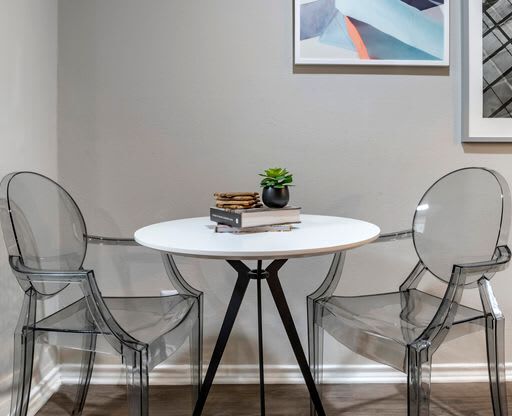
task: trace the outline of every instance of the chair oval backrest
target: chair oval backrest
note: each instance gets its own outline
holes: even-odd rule
[[[471,167],[457,170],[439,179],[424,195],[418,205],[413,220],[413,240],[416,251],[420,259],[429,271],[443,281],[448,282],[455,264],[471,263],[492,260],[497,246],[507,244],[510,225],[510,191],[506,180],[496,172],[488,169]],[[467,285],[474,284],[474,280],[465,282]]]
[[[46,271],[59,270],[77,270],[81,268],[86,254],[87,246],[87,232],[83,217],[77,205],[70,195],[58,184],[45,176],[31,172],[17,172],[6,176],[0,185],[1,215],[1,223],[5,241],[9,255],[21,257],[24,265],[28,267]],[[40,293],[47,295],[55,293],[65,286],[56,284],[46,285],[32,285]]]

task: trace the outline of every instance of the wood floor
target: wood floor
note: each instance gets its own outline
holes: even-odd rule
[[[406,385],[358,384],[360,385],[338,385],[324,386],[324,403],[327,415],[384,416],[406,415]],[[431,416],[489,416],[493,415],[488,384],[473,383],[475,384],[433,384]],[[212,388],[203,416],[258,416],[259,412],[258,385],[217,385]],[[309,404],[305,387],[296,385],[267,385],[267,415],[276,416],[309,416]],[[150,390],[150,416],[191,415],[191,396],[189,387],[152,386]],[[123,386],[92,386],[88,398],[84,415],[103,415],[116,416],[127,415],[126,396]],[[73,387],[66,386],[56,393],[37,416],[54,416],[69,415],[75,391]]]

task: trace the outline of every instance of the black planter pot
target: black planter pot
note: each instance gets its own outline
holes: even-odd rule
[[[262,193],[262,200],[265,205],[270,208],[281,208],[285,207],[288,203],[290,198],[288,186],[281,189],[269,187],[264,187]]]

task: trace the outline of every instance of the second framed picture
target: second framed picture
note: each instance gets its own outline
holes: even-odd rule
[[[449,0],[294,0],[295,12],[295,63],[315,65],[391,65],[424,66],[449,66]]]
[[[462,128],[463,142],[512,142],[512,0],[471,0],[462,2],[463,41],[461,98],[462,102]]]

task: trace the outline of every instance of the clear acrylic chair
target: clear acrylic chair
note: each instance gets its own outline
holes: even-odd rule
[[[48,178],[32,172],[18,172],[6,176],[0,184],[0,220],[12,270],[25,294],[20,316],[15,332],[15,349],[11,411],[11,416],[25,416],[28,410],[34,357],[34,347],[36,342],[82,350],[82,357],[78,388],[72,414],[80,415],[83,409],[100,340],[106,340],[110,351],[120,354],[126,367],[129,415],[134,416],[148,415],[148,372],[173,354],[188,338],[190,343],[191,375],[195,402],[201,384],[202,350],[202,293],[187,285],[179,273],[172,256],[163,255],[165,268],[178,294],[158,297],[102,297],[93,271],[82,268],[88,244],[137,245],[132,239],[115,239],[88,235],[83,217],[73,198],[60,186]],[[79,288],[80,295],[78,300],[48,316],[37,305],[73,288]]]
[[[397,292],[355,297],[335,296],[334,292],[340,280],[344,261],[344,252],[335,256],[327,277],[320,287],[308,297],[308,326],[310,363],[316,382],[322,384],[323,335],[324,330],[342,344],[358,354],[406,373],[408,378],[408,416],[429,415],[429,404],[432,356],[444,340],[455,338],[485,328],[492,403],[495,415],[508,415],[505,376],[504,331],[504,317],[494,296],[490,283],[494,273],[503,269],[509,264],[511,253],[507,245],[510,220],[510,193],[506,180],[496,172],[482,168],[465,168],[448,174],[435,183],[421,198],[413,218],[412,230],[382,235],[377,242],[386,242],[412,237],[419,261]],[[446,283],[444,297],[438,297],[418,289],[418,284],[427,271]],[[479,310],[460,304],[463,290],[475,287],[479,289],[482,306]]]

